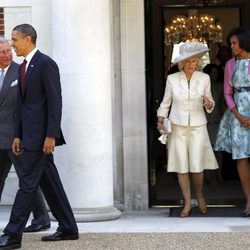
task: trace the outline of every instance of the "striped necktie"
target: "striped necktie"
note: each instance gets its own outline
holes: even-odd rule
[[[0,80],[0,91],[2,87],[5,74],[4,73],[4,69],[1,69]]]

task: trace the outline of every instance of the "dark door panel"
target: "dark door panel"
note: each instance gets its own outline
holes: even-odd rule
[[[217,5],[209,5],[204,8],[203,4],[190,6],[183,4],[184,1],[145,0],[145,27],[146,49],[146,73],[147,95],[147,114],[148,136],[149,184],[150,206],[159,206],[163,205],[167,206],[182,205],[182,197],[176,176],[176,174],[170,174],[166,172],[167,160],[166,148],[158,140],[159,135],[156,129],[156,112],[163,97],[167,72],[170,66],[166,64],[166,50],[164,47],[164,27],[169,20],[175,15],[179,13],[184,14],[191,8],[198,8],[199,12],[215,13],[219,17],[223,19],[223,12],[228,13],[237,9],[239,14],[238,18],[232,15],[238,25],[250,27],[250,21],[249,17],[250,7],[250,1],[230,1]],[[211,180],[206,179],[204,186],[204,195],[207,201],[210,205],[233,204],[243,203],[244,198],[238,178],[235,163],[231,159],[230,155],[223,154],[222,174],[224,181],[222,182],[218,181],[216,175],[211,173],[205,175],[207,176],[212,175]],[[234,24],[225,21],[223,24],[225,33],[232,29]],[[232,20],[232,17],[228,19]]]

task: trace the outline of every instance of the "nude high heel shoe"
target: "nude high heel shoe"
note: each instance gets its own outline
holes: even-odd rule
[[[201,214],[206,214],[207,212],[207,207],[204,199],[202,198],[204,197],[198,197],[200,198],[196,198],[198,205],[199,210]]]
[[[191,206],[190,210],[186,211],[182,210],[181,214],[180,212],[180,217],[183,218],[190,216],[192,212],[192,208]]]

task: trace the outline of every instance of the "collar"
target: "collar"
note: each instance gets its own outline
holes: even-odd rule
[[[27,68],[31,60],[36,52],[37,52],[38,48],[36,46],[25,58],[27,62],[26,67]]]
[[[9,68],[11,64],[11,62],[8,66],[3,69],[4,71],[4,75],[5,75]],[[2,70],[2,69],[1,68],[1,70]]]
[[[187,79],[185,72],[183,70],[179,72],[181,72],[181,74],[182,78]],[[197,70],[195,70],[192,75],[190,79],[190,80],[194,78],[197,72]]]

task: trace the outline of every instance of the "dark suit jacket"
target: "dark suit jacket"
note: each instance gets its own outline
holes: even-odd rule
[[[16,98],[18,86],[18,70],[19,66],[16,62],[12,62],[9,67],[7,72],[6,73],[0,93],[0,149],[11,149],[11,146],[13,142],[15,131],[15,127],[16,105]]]
[[[42,150],[44,142],[46,136],[55,137],[57,140],[57,146],[65,143],[60,126],[61,121],[62,103],[61,88],[59,70],[57,64],[49,57],[39,51],[37,51],[30,62],[26,71],[24,84],[24,88],[22,89],[19,83],[18,107],[16,129],[16,136],[22,139],[23,148],[30,151],[38,151]],[[20,83],[20,73],[19,75],[19,81]]]

